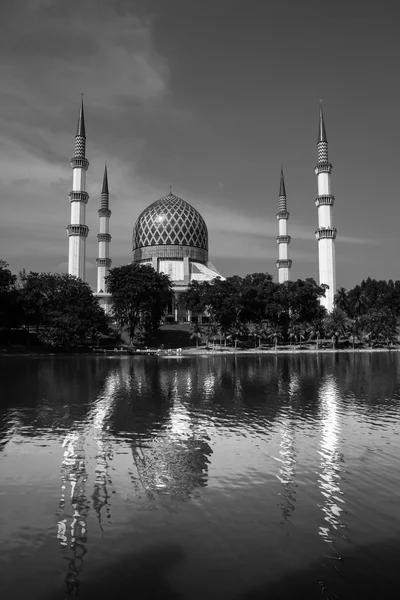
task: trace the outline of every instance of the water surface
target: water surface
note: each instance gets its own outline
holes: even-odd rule
[[[400,353],[275,356],[150,358],[136,357],[117,358],[91,357],[1,358],[0,363],[0,547],[1,591],[6,598],[59,599],[75,595],[84,598],[242,599],[306,597],[340,599],[379,597],[399,585],[400,533],[400,369]]]

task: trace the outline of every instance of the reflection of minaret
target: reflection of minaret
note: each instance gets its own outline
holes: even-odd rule
[[[101,515],[102,508],[108,504],[109,494],[106,486],[110,483],[108,473],[108,461],[112,456],[111,447],[107,430],[107,422],[113,407],[114,390],[119,381],[118,376],[114,372],[109,374],[105,385],[99,397],[92,407],[86,421],[80,429],[71,430],[66,436],[63,443],[64,453],[61,470],[61,497],[57,514],[59,519],[57,524],[58,528],[57,537],[60,541],[62,551],[68,563],[68,572],[66,578],[67,594],[77,595],[80,582],[79,575],[83,566],[83,558],[87,552],[87,528],[86,521],[90,506],[85,490],[88,478],[85,447],[86,441],[94,440],[96,444],[95,462],[96,460],[94,489],[92,497],[94,509],[97,513],[100,527],[102,530]],[[109,506],[107,506],[107,516],[109,516]]]
[[[323,513],[325,525],[319,527],[319,533],[327,543],[335,546],[334,541],[335,536],[345,537],[339,530],[345,527],[341,519],[344,501],[340,487],[342,457],[339,451],[339,444],[340,422],[338,404],[339,394],[334,376],[330,375],[322,383],[319,394],[322,425],[320,448],[319,453],[321,457],[320,470],[318,481],[321,493],[324,498],[320,507]]]
[[[94,490],[92,495],[93,507],[96,512],[101,530],[103,530],[102,523],[102,510],[105,506],[107,519],[111,517],[109,501],[110,495],[107,486],[111,484],[108,469],[108,461],[112,460],[113,456],[112,448],[110,438],[108,422],[114,406],[114,392],[118,386],[120,377],[118,372],[114,371],[109,373],[104,387],[92,409],[90,416],[94,431],[93,438],[96,443],[96,454],[95,458],[96,462]]]
[[[279,457],[275,457],[279,463],[279,469],[277,477],[282,484],[282,491],[278,493],[283,497],[283,501],[281,505],[284,519],[289,521],[295,508],[295,500],[297,484],[295,482],[295,471],[297,459],[297,453],[295,441],[295,421],[292,414],[292,407],[287,405],[284,409],[279,418],[280,424],[280,432]],[[287,373],[287,392],[289,396],[289,400],[293,402],[293,396],[296,392],[298,387],[298,376],[295,372],[291,374]]]
[[[83,558],[86,553],[87,532],[86,519],[89,508],[85,493],[85,485],[88,477],[86,470],[83,431],[76,430],[67,434],[63,444],[65,448],[61,471],[61,497],[57,514],[59,516],[57,537],[60,541],[64,556],[68,562],[68,572],[66,578],[67,593],[76,595],[79,587],[79,574],[83,566]],[[69,500],[69,507],[66,506]]]

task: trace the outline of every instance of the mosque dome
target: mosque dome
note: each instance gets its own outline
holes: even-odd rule
[[[141,213],[134,226],[133,233],[133,262],[150,259],[154,256],[174,258],[182,258],[186,255],[193,260],[208,261],[208,233],[206,224],[199,212],[184,200],[171,193],[154,202]]]

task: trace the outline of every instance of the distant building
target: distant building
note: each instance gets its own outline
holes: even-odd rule
[[[176,196],[171,193],[154,202],[141,213],[136,222],[133,229],[133,263],[151,264],[155,270],[169,275],[173,283],[174,299],[167,309],[166,316],[168,320],[179,321],[191,321],[191,316],[179,302],[179,295],[186,290],[192,281],[211,281],[217,277],[223,278],[209,260],[208,253],[208,232],[206,224],[199,212],[186,201]]]
[[[174,195],[171,190],[169,194],[155,201],[142,212],[136,221],[133,231],[133,263],[150,264],[158,272],[162,272],[170,276],[173,285],[174,299],[167,308],[166,319],[172,321],[191,321],[191,315],[179,302],[180,296],[193,281],[212,281],[216,278],[224,279],[209,260],[208,251],[208,231],[205,221],[198,211],[186,201]],[[318,195],[315,201],[318,212],[318,227],[315,233],[318,241],[319,283],[326,287],[326,295],[320,302],[329,312],[333,311],[336,288],[335,255],[335,241],[337,230],[332,224],[332,209],[334,201],[330,186],[331,165],[328,160],[328,146],[322,110],[320,106],[318,142],[318,161],[315,170],[318,180]],[[86,137],[84,111],[82,100],[75,140],[75,153],[71,161],[73,172],[73,186],[69,195],[71,206],[71,221],[67,228],[69,239],[68,273],[85,280],[86,240],[89,231],[86,222],[86,208],[89,198],[86,188],[86,174],[89,164],[86,155]],[[101,195],[101,202],[98,212],[100,221],[98,238],[97,279],[97,296],[106,313],[110,308],[110,295],[107,290],[105,280],[111,265],[109,246],[111,239],[109,228],[110,217],[108,175],[105,167]],[[288,233],[288,212],[284,177],[281,169],[278,218],[278,261],[278,282],[283,283],[289,281],[292,261],[289,257],[289,246],[291,239]]]

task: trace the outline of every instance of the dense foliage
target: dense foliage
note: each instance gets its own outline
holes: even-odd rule
[[[210,344],[249,344],[257,347],[264,343],[276,346],[282,343],[302,345],[313,340],[317,347],[327,338],[334,348],[339,343],[347,342],[354,347],[361,344],[388,346],[398,341],[398,325],[400,317],[400,281],[380,281],[368,278],[350,290],[339,288],[335,296],[335,309],[328,315],[319,303],[326,290],[312,279],[300,280],[278,285],[268,273],[255,273],[243,277],[235,276],[210,282],[192,282],[186,293],[181,295],[180,301],[199,321],[192,326],[192,339]],[[88,284],[77,278],[67,275],[44,273],[24,272],[14,275],[6,262],[0,260],[0,327],[3,339],[13,330],[35,331],[40,342],[55,348],[67,349],[97,341],[99,335],[108,331],[108,320]],[[131,342],[135,337],[144,337],[158,328],[163,318],[166,305],[172,296],[172,285],[168,276],[158,273],[149,265],[130,265],[110,269],[107,279],[108,288],[112,296],[114,318],[121,327],[128,327]]]
[[[0,328],[9,332],[15,328],[24,328],[27,332],[34,330],[40,342],[51,347],[67,350],[85,344],[92,343],[96,341],[100,333],[106,333],[108,329],[107,319],[88,284],[77,278],[64,274],[21,272],[18,277],[11,274],[6,263],[0,262]]]
[[[113,316],[122,328],[128,326],[130,342],[140,328],[140,333],[146,335],[157,329],[164,314],[165,308],[172,295],[172,284],[168,276],[157,272],[149,265],[130,264],[111,269],[106,279],[107,288],[112,297],[113,311]]]
[[[320,304],[320,299],[324,294],[324,286],[318,286],[313,279],[299,280],[282,284],[275,283],[270,274],[252,274],[243,278],[236,276],[213,282],[193,282],[181,299],[186,307],[195,313],[203,313],[210,318],[206,327],[195,324],[192,329],[192,336],[196,343],[201,339],[214,344],[216,337],[225,343],[228,338],[236,347],[239,339],[253,340],[255,347],[266,341],[276,346],[280,343],[298,343],[301,347],[304,342],[314,340],[318,347],[321,339],[329,339],[334,349],[340,341],[350,343],[354,348],[356,344],[365,343],[371,345],[389,345],[397,341],[398,334],[397,327],[400,316],[400,282],[365,280],[348,292],[343,287],[337,290],[334,310],[328,316]]]

